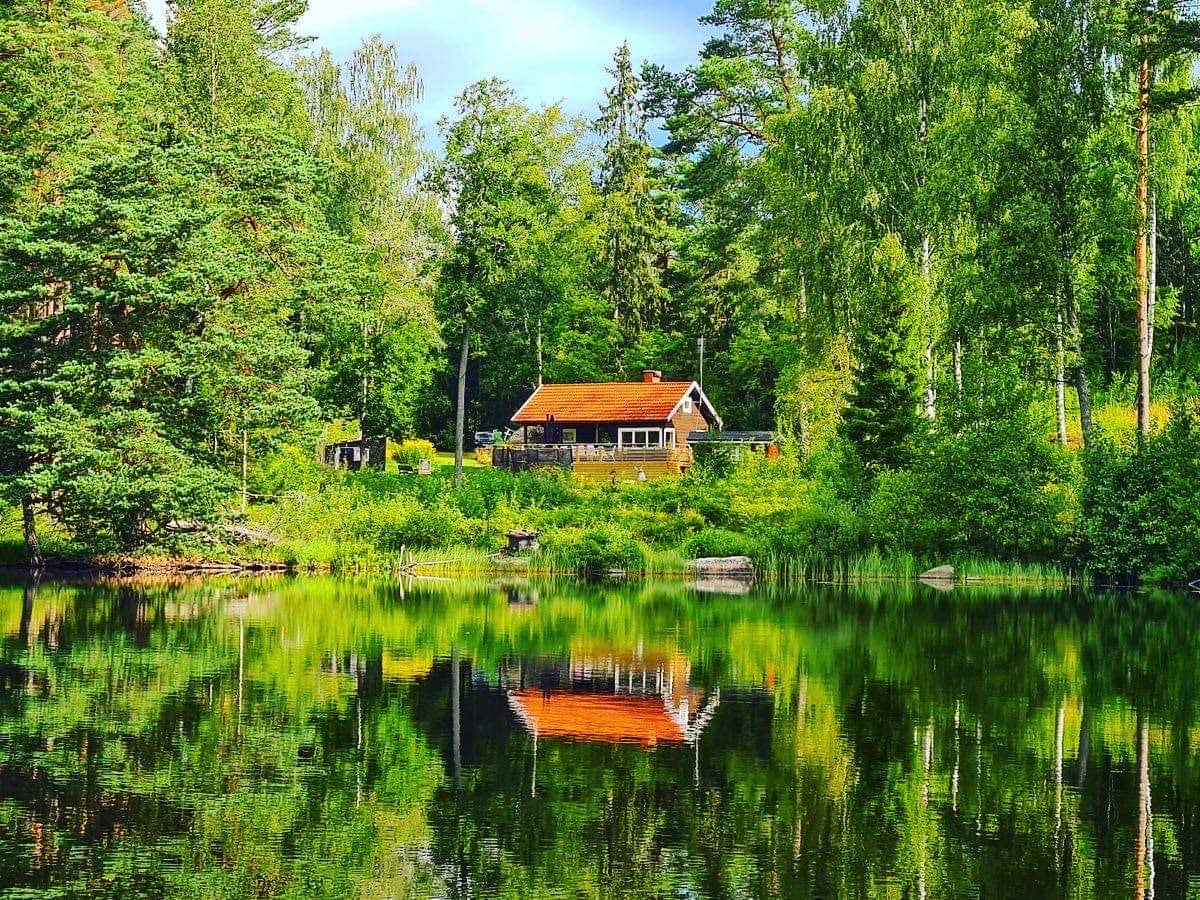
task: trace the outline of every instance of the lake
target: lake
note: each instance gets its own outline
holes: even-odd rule
[[[236,579],[191,582],[11,585],[0,589],[0,896],[137,897],[1183,897],[1200,895],[1200,613],[1194,595],[1039,592],[975,587],[944,593],[919,585],[771,589],[735,596],[669,583],[361,581],[314,578]]]

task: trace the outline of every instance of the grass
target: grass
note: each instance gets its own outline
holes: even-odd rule
[[[1081,577],[1062,567],[1051,564],[1011,562],[975,557],[954,557],[938,562],[919,559],[912,554],[903,552],[884,553],[876,549],[839,559],[818,553],[782,555],[767,553],[757,560],[761,576],[768,581],[827,582],[851,583],[892,580],[916,580],[924,572],[943,562],[955,566],[955,583],[981,583],[1058,588],[1080,583]]]
[[[454,465],[454,453],[440,451],[434,454],[434,463],[435,467],[445,469],[453,469]],[[464,469],[473,468],[482,468],[482,465],[476,460],[473,451],[465,451],[463,462]]]
[[[247,524],[264,537],[252,543],[177,550],[251,564],[283,565],[301,572],[380,573],[416,572],[433,575],[466,575],[519,569],[537,574],[600,576],[612,571],[648,577],[681,577],[691,556],[750,555],[763,580],[777,583],[915,580],[924,569],[947,562],[955,565],[961,580],[1009,584],[1060,586],[1074,581],[1062,567],[994,562],[971,557],[928,559],[923,555],[874,549],[855,553],[859,525],[843,526],[816,477],[791,462],[763,463],[715,480],[687,478],[618,486],[586,484],[568,476],[539,473],[514,475],[485,467],[468,457],[466,483],[456,488],[450,475],[452,455],[439,453],[433,476],[340,472],[319,467],[308,454],[297,451],[260,470],[255,493],[275,499],[252,505]],[[518,561],[500,557],[507,530],[530,529],[541,531],[542,549]],[[21,561],[19,518],[0,531],[0,553]],[[43,528],[48,554],[65,549],[57,529]]]

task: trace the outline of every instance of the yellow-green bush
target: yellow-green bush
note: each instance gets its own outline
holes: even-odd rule
[[[421,439],[407,439],[399,443],[389,442],[388,449],[388,461],[395,464],[416,467],[422,459],[433,460],[436,451],[432,442]]]

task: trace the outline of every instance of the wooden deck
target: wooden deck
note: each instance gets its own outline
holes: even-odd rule
[[[539,461],[550,465],[569,466],[574,475],[589,481],[598,482],[612,481],[614,475],[619,482],[640,481],[642,473],[648,479],[681,476],[692,464],[692,454],[687,447],[672,448],[622,447],[580,444],[547,446],[537,445],[511,449],[510,454],[496,453],[495,464],[508,468],[521,469],[537,467]]]

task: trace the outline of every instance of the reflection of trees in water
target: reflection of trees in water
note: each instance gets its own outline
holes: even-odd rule
[[[188,883],[210,893],[389,895],[531,893],[536,886],[611,895],[803,896],[895,893],[951,897],[983,884],[1032,896],[1182,896],[1200,844],[1189,815],[1197,805],[1196,725],[1197,611],[1170,599],[822,594],[700,599],[676,587],[539,587],[536,605],[513,603],[506,592],[478,586],[451,592],[309,581],[275,583],[267,594],[252,583],[209,583],[193,588],[15,587],[2,607],[0,882],[157,894]],[[507,691],[531,689],[655,700],[690,724],[719,689],[721,702],[692,741],[618,744],[566,734],[538,743],[513,712]]]

